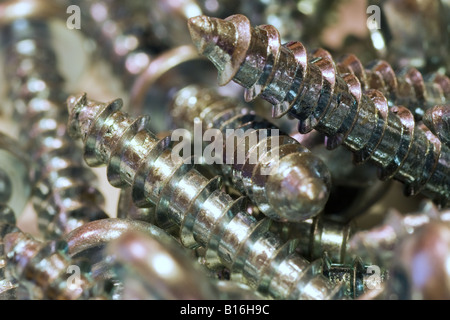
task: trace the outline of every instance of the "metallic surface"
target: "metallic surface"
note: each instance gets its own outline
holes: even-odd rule
[[[388,101],[389,107],[398,106],[406,106],[414,115],[417,120],[421,120],[426,111],[438,105],[450,102],[450,79],[444,75],[436,73],[424,77],[416,68],[410,67],[405,67],[396,73],[390,64],[384,61],[378,60],[374,61],[369,66],[364,67],[359,59],[354,55],[347,55],[336,65],[338,73],[344,76],[347,74],[352,74],[356,76],[360,82],[363,92],[368,92],[372,89],[380,91]]]
[[[446,0],[397,0],[393,1],[371,0],[367,3],[378,5],[381,10],[381,28],[371,30],[371,37],[373,45],[381,57],[393,63],[396,67],[413,66],[425,71],[435,71],[440,70],[449,72],[450,68],[450,60],[448,56],[448,51],[450,47],[450,3]]]
[[[339,284],[344,284],[347,296],[353,299],[357,298],[369,291],[381,287],[381,285],[386,283],[389,278],[389,275],[387,271],[383,270],[380,275],[372,276],[370,266],[364,265],[360,258],[355,258],[352,264],[340,264],[332,263],[328,256],[325,253],[323,260],[322,273],[334,283]]]
[[[436,106],[431,109],[427,110],[423,120],[424,124],[440,139],[440,141],[448,147],[450,147],[450,104],[445,106]]]
[[[57,56],[52,44],[52,33],[47,21],[30,19],[26,20],[16,20],[2,28],[2,39],[5,39],[4,48],[4,61],[6,76],[11,80],[8,84],[8,95],[16,115],[16,123],[20,130],[21,139],[30,155],[32,167],[30,175],[34,188],[32,197],[35,210],[37,211],[40,229],[46,237],[58,237],[89,221],[107,217],[102,208],[104,202],[103,197],[96,188],[96,178],[93,172],[82,165],[81,153],[76,145],[66,134],[67,111],[64,106],[66,95],[64,91],[65,83],[57,67]]]
[[[448,202],[450,195],[449,149],[427,130],[416,125],[413,115],[407,108],[394,106],[390,108],[386,98],[380,91],[372,89],[363,93],[363,85],[353,73],[338,75],[334,64],[320,49],[317,55],[308,61],[306,50],[300,42],[291,42],[281,46],[278,31],[272,26],[251,27],[249,20],[245,16],[235,15],[224,20],[202,16],[189,19],[189,26],[193,40],[200,53],[208,57],[219,71],[219,82],[222,86],[232,80],[247,88],[246,99],[251,100],[259,96],[273,104],[273,117],[280,117],[288,113],[300,120],[298,129],[302,134],[314,129],[326,134],[328,147],[333,148],[343,144],[353,152],[355,162],[361,163],[370,159],[379,169],[381,179],[393,178],[405,184],[405,194],[410,195],[421,193],[444,205]]]
[[[277,235],[269,232],[270,221],[266,219],[258,221],[243,210],[243,198],[235,200],[220,190],[220,178],[207,179],[193,168],[193,164],[184,164],[181,158],[177,157],[172,158],[168,139],[159,140],[146,128],[147,118],[131,119],[119,110],[123,101],[118,100],[108,103],[102,103],[86,99],[86,94],[68,98],[70,134],[75,138],[81,138],[85,145],[85,159],[89,166],[108,164],[108,179],[113,186],[123,187],[132,185],[134,201],[139,206],[156,205],[156,219],[159,227],[178,233],[184,246],[194,248],[200,246],[206,247],[209,266],[224,265],[235,273],[241,273],[248,284],[256,288],[261,292],[274,298],[307,299],[326,299],[339,296],[339,287],[333,289],[322,276],[316,275],[316,264],[310,264],[294,252],[295,241],[283,243]]]
[[[333,150],[328,150],[324,142],[326,138],[324,135],[314,130],[307,134],[300,134],[297,129],[297,121],[293,120],[289,120],[285,116],[285,122],[289,129],[290,135],[309,149],[324,162],[331,174],[332,185],[330,196],[324,209],[324,214],[333,220],[344,224],[349,222],[353,219],[363,215],[372,207],[388,194],[392,184],[393,180],[382,181],[377,178],[377,168],[370,163],[366,163],[355,166],[352,162],[352,152],[341,145]]]
[[[219,299],[224,300],[263,300],[265,299],[262,295],[255,291],[250,287],[244,284],[233,281],[225,280],[220,280],[215,283],[219,292]]]
[[[215,76],[215,70],[207,60],[197,54],[195,47],[191,45],[184,45],[166,51],[155,57],[144,71],[137,76],[130,89],[130,111],[131,115],[136,116],[144,114],[148,114],[152,116],[151,128],[156,132],[166,131],[174,126],[171,118],[167,116],[169,104],[171,103],[173,93],[189,84],[197,83],[204,84],[213,83]]]
[[[195,121],[200,120],[203,126],[203,130],[214,129],[219,129],[223,137],[227,137],[226,133],[229,129],[246,131],[251,129],[256,139],[238,137],[234,144],[232,153],[236,155],[241,150],[245,150],[245,164],[229,164],[223,158],[223,164],[219,165],[221,171],[230,184],[249,197],[265,215],[276,221],[297,222],[308,219],[318,214],[324,207],[328,199],[331,186],[331,177],[325,165],[307,149],[298,143],[292,138],[282,133],[279,128],[250,110],[235,100],[222,97],[215,90],[197,86],[188,86],[179,91],[174,95],[171,113],[176,125],[187,129],[193,134]],[[223,156],[230,154],[228,139],[223,140]],[[257,167],[274,167],[269,173],[262,174]],[[270,156],[274,151],[277,147],[278,156]],[[261,139],[260,131],[264,134]],[[273,146],[274,139],[276,144]]]
[[[106,249],[107,260],[113,267],[123,285],[123,299],[128,300],[154,299],[175,300],[203,300],[210,299],[214,300],[219,298],[217,286],[201,272],[193,259],[187,255],[185,251],[174,239],[158,237],[154,235],[134,231],[126,233],[119,238],[110,242]]]
[[[80,29],[90,37],[94,38],[97,47],[96,54],[108,61],[115,75],[120,78],[122,84],[128,88],[135,76],[144,70],[153,58],[153,54],[155,54],[158,47],[162,44],[155,36],[148,18],[153,2],[139,0],[129,1],[123,1],[99,0],[95,1],[78,1],[83,15],[83,23],[88,25]]]
[[[170,242],[174,239],[161,229],[151,224],[145,222],[128,219],[114,219],[110,218],[87,223],[67,234],[64,238],[68,245],[68,253],[71,257],[98,247],[103,247],[110,242],[118,238],[128,232],[139,232],[148,234],[158,238],[162,241],[166,241]]]
[[[257,24],[269,23],[274,25],[279,29],[282,39],[301,39],[312,46],[320,45],[323,40],[321,36],[324,29],[335,23],[337,19],[337,13],[339,6],[347,2],[340,0],[268,0],[241,1],[235,0],[219,0],[215,1],[207,0],[198,0],[205,15],[209,15],[217,17],[224,18],[235,13],[241,13],[247,16]]]
[[[354,231],[354,223],[342,223],[333,221],[321,214],[317,216],[299,223],[278,223],[273,225],[272,228],[281,234],[284,240],[298,239],[299,244],[296,250],[302,256],[311,261],[321,258],[326,251],[329,258],[333,263],[344,263],[348,258],[347,250],[348,248],[348,242]]]
[[[15,231],[7,234],[4,238],[4,248],[7,259],[7,269],[13,278],[28,288],[32,299],[46,299],[69,300],[80,299],[103,298],[107,297],[100,284],[93,281],[88,272],[84,269],[83,262],[70,259],[67,254],[67,244],[62,241],[51,241],[46,243],[42,243],[25,234],[20,231]],[[81,269],[75,285],[74,286],[70,278],[71,273],[67,271],[70,266],[75,266]]]
[[[133,203],[132,192],[131,188],[121,189],[117,210],[117,218],[121,218],[123,219],[128,218],[134,220],[144,221],[153,224],[155,223],[155,207],[145,208],[139,208]]]

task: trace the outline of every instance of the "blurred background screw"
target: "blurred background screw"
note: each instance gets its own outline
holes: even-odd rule
[[[414,233],[403,238],[397,245],[395,252],[395,257],[390,270],[390,280],[386,285],[385,299],[432,300],[442,299],[446,300],[450,299],[450,272],[449,268],[450,250],[450,229],[448,223],[433,221],[418,228]]]
[[[31,185],[29,177],[30,161],[28,154],[21,147],[18,141],[0,132],[0,203],[1,203],[11,208],[12,212],[17,215],[17,220],[22,213],[29,198],[31,191]]]
[[[96,176],[91,170],[83,166],[81,152],[77,152],[78,148],[66,133],[67,110],[63,106],[67,96],[64,90],[65,83],[58,68],[57,51],[52,42],[54,35],[50,23],[55,20],[61,24],[60,28],[65,28],[65,24],[58,20],[58,16],[51,16],[53,9],[48,2],[36,1],[32,11],[16,11],[20,16],[9,21],[5,18],[1,31],[4,53],[4,65],[6,76],[12,80],[8,82],[8,95],[16,115],[16,125],[19,129],[22,142],[31,158],[31,179],[33,186],[33,203],[38,216],[40,230],[47,237],[59,237],[88,221],[108,217],[102,208],[104,200],[102,195],[96,188]],[[14,8],[15,0],[1,3],[1,12],[5,16]],[[48,14],[48,20],[42,18],[43,12]]]
[[[384,222],[380,225],[368,230],[362,230],[355,233],[349,241],[349,253],[353,255],[357,255],[361,257],[364,262],[387,267],[393,261],[397,244],[408,235],[413,233],[420,227],[435,221],[441,222],[446,224],[450,224],[450,210],[445,210],[439,211],[430,201],[423,203],[421,211],[410,214],[404,215],[395,210],[390,210],[387,215]]]

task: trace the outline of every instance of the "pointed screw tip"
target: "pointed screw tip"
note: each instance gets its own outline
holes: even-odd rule
[[[212,41],[213,26],[210,17],[202,15],[188,19],[188,25],[189,31],[193,42],[200,54],[204,53],[206,48]]]

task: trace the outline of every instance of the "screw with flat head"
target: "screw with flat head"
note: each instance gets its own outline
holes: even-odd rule
[[[122,101],[118,100],[108,103],[102,103],[87,99],[86,95],[77,95],[68,98],[69,120],[68,126],[72,136],[83,140],[85,147],[85,159],[89,166],[108,164],[108,179],[113,186],[120,187],[132,186],[134,202],[140,206],[156,205],[156,224],[167,230],[178,233],[184,246],[192,248],[203,246],[206,250],[206,258],[210,267],[225,266],[233,272],[242,274],[246,282],[268,296],[275,298],[304,299],[324,299],[335,298],[341,295],[340,287],[330,287],[328,281],[322,276],[316,274],[318,267],[316,263],[311,264],[294,252],[296,241],[282,242],[279,236],[269,231],[271,220],[266,218],[259,221],[247,213],[243,204],[244,198],[234,199],[221,190],[219,177],[208,179],[197,171],[192,163],[185,163],[181,157],[173,156],[168,138],[159,139],[147,129],[148,117],[132,119],[120,111]]]
[[[254,28],[246,17],[241,15],[234,15],[224,20],[202,16],[189,19],[189,27],[193,41],[199,52],[211,60],[219,72],[219,82],[222,86],[232,80],[246,88],[246,99],[251,100],[259,96],[273,104],[273,116],[280,117],[288,113],[300,120],[299,129],[303,134],[314,129],[327,135],[329,147],[334,147],[343,144],[353,152],[357,163],[361,163],[370,159],[378,167],[381,179],[393,178],[405,184],[405,193],[410,196],[420,192],[443,205],[450,199],[450,150],[431,133],[416,125],[412,113],[405,107],[389,107],[387,99],[381,92],[372,89],[364,92],[361,83],[354,74],[348,73],[341,76],[337,74],[333,61],[320,55],[309,60],[304,46],[299,42],[291,42],[281,46],[279,34],[273,26],[267,25]]]
[[[204,130],[217,129],[223,134],[223,161],[218,167],[222,174],[228,179],[230,184],[249,197],[265,215],[274,220],[288,222],[297,222],[311,218],[322,211],[328,199],[331,186],[331,178],[328,170],[322,161],[294,139],[283,133],[275,125],[260,117],[237,101],[224,98],[212,89],[199,86],[188,86],[178,91],[174,96],[171,109],[174,123],[195,133],[194,124],[197,119],[201,121]],[[226,158],[231,150],[233,155],[245,153],[243,164],[230,163]],[[242,131],[242,135],[227,136],[228,130]],[[260,167],[274,168],[269,172],[261,173]],[[238,140],[232,144],[228,142],[236,136]]]

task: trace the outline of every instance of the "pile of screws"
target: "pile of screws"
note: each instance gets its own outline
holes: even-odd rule
[[[328,29],[345,23],[341,13],[360,14],[350,0],[321,1],[303,0],[246,1],[194,0],[169,1],[81,0],[8,0],[0,2],[1,91],[3,104],[0,113],[0,299],[294,299],[450,299],[450,57],[450,7],[447,1],[358,1],[375,12],[360,39],[349,36],[338,48],[326,39]],[[121,192],[104,196],[105,185],[98,181],[99,176]],[[398,19],[418,21],[412,30],[399,26]],[[106,209],[105,202],[112,202],[117,210]],[[91,168],[106,166],[106,173]]]

